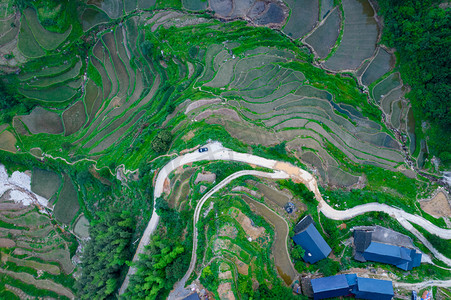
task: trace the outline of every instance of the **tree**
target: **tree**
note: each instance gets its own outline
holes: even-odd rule
[[[172,135],[170,131],[166,129],[162,129],[164,130],[159,131],[155,137],[153,139],[151,143],[151,147],[155,152],[160,153],[166,153],[169,148],[170,144],[172,141]]]
[[[126,265],[126,261],[130,259],[132,254],[130,250],[131,239],[134,227],[134,222],[129,211],[124,211],[121,212],[112,210],[107,212],[97,214],[97,220],[92,221],[90,229],[90,239],[83,252],[82,261],[82,274],[75,286],[78,291],[79,298],[84,299],[104,299],[112,296],[119,286],[119,278],[121,274],[122,268]]]
[[[145,56],[151,56],[153,49],[153,45],[150,41],[146,40],[140,44],[142,54]]]
[[[185,251],[184,247],[179,244],[179,243],[168,238],[162,238],[159,234],[152,236],[151,241],[147,247],[144,254],[140,256],[140,259],[136,265],[137,271],[130,279],[130,284],[124,296],[125,299],[156,299],[166,292],[171,289],[173,285],[180,277],[168,279],[167,274],[167,269],[180,261],[176,261]],[[188,264],[183,265],[185,272]]]
[[[380,13],[384,18],[384,28],[382,42],[390,47],[396,48],[399,59],[399,68],[403,79],[412,89],[408,96],[412,104],[418,124],[423,120],[428,120],[431,124],[429,132],[429,144],[431,151],[445,162],[451,163],[451,157],[443,152],[449,152],[451,145],[451,99],[449,95],[451,91],[451,54],[449,50],[451,46],[451,8],[439,8],[439,0],[425,0],[421,1],[411,0],[396,1],[390,0],[381,0],[377,2],[380,7]]]
[[[299,245],[295,245],[292,251],[291,250],[292,257],[296,260],[302,260],[305,254],[305,250]]]
[[[326,277],[335,275],[339,270],[339,268],[340,264],[338,262],[328,258],[327,258],[318,262],[318,267],[319,269],[323,274]]]

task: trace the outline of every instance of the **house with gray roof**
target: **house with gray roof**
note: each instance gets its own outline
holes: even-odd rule
[[[418,266],[421,264],[421,260],[422,254],[414,248],[413,244],[410,238],[404,235],[389,229],[379,226],[375,226],[373,227],[358,227],[354,228],[355,259],[362,262],[371,261],[395,265],[395,266],[406,271]]]

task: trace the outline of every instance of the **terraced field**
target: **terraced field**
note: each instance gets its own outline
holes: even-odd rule
[[[342,3],[344,14],[344,19],[343,38],[336,52],[325,62],[324,66],[329,69],[337,71],[342,70],[356,70],[364,60],[372,56],[376,47],[376,44],[378,36],[378,28],[375,20],[373,16],[375,13],[368,1],[348,0],[343,0]],[[349,55],[352,51],[353,55]]]
[[[47,214],[42,214],[32,206],[23,206],[7,199],[7,197],[0,197],[0,204],[2,208],[0,214],[0,245],[1,249],[0,280],[1,289],[8,285],[7,289],[17,294],[24,293],[31,297],[46,296],[62,299],[74,299],[74,293],[72,289],[73,279],[69,276],[75,269],[70,259],[78,245],[77,241],[57,227]]]
[[[240,122],[244,124],[254,123],[264,125],[269,135],[274,135],[279,142],[287,141],[292,149],[298,152],[298,156],[313,157],[321,150],[323,161],[308,159],[312,166],[319,169],[324,176],[323,180],[336,183],[339,164],[329,155],[325,155],[323,150],[330,143],[354,162],[375,165],[390,169],[396,169],[404,160],[398,144],[391,134],[376,122],[365,117],[359,112],[349,106],[337,103],[336,95],[308,84],[309,80],[303,73],[284,66],[284,64],[292,60],[292,53],[272,48],[259,48],[249,51],[238,57],[233,58],[226,50],[217,45],[210,47],[207,51],[206,69],[197,84],[206,87],[221,88],[223,98],[232,94],[240,99],[229,107],[238,112],[242,119]],[[358,178],[348,173],[349,180],[343,180],[344,185],[352,185]],[[255,131],[252,144],[265,143]],[[193,116],[204,110],[209,106],[204,106],[188,113]],[[220,123],[231,124],[237,121],[227,121],[223,119]],[[231,125],[225,125],[234,134]],[[211,119],[212,124],[217,120]]]
[[[88,238],[89,223],[94,213],[103,209],[116,197],[140,198],[133,192],[142,188],[140,180],[151,182],[152,175],[166,159],[184,149],[194,149],[210,140],[218,140],[228,147],[302,164],[317,177],[324,188],[361,189],[372,180],[368,170],[401,172],[411,177],[417,176],[408,166],[400,141],[406,135],[409,152],[416,155],[419,167],[425,162],[427,141],[417,141],[412,109],[405,97],[406,89],[395,66],[393,50],[377,46],[379,29],[372,7],[367,0],[266,2],[262,1],[184,0],[180,2],[152,1],[92,0],[77,12],[81,23],[57,33],[44,28],[32,7],[17,15],[7,10],[0,20],[0,65],[15,73],[14,83],[24,105],[16,108],[8,124],[0,125],[0,148],[9,160],[13,152],[29,156],[32,173],[31,190],[47,200],[55,220],[33,208],[20,207],[1,197],[1,204],[8,209],[0,211],[1,283],[11,291],[35,296],[42,292],[52,297],[72,297],[72,287],[67,278],[74,268],[70,259],[74,252],[75,241],[58,227],[57,222],[83,240]],[[225,220],[224,226],[207,228],[205,232],[207,261],[220,277],[219,285],[213,287],[217,294],[239,295],[232,285],[236,278],[245,278],[246,282],[264,281],[265,276],[278,276],[271,264],[270,254],[283,248],[280,239],[273,248],[270,241],[275,239],[272,227],[265,220],[254,217],[256,211],[262,214],[267,210],[250,200],[224,194],[233,205],[219,207],[225,216],[210,214],[211,219]],[[195,204],[189,196],[202,193],[191,185],[196,165],[172,178],[167,191],[169,206],[184,216]],[[152,209],[150,202],[152,192],[150,185],[141,191],[143,200],[116,201],[135,212],[138,223],[137,238]],[[275,196],[266,185],[255,183],[255,188],[263,191],[279,215],[268,213],[267,220],[281,223],[281,206],[288,198],[282,195]],[[288,281],[294,277],[289,259],[277,260],[279,276]],[[172,134],[166,150],[160,152],[154,145],[160,132]],[[401,197],[399,192],[387,183],[385,176],[374,188]],[[120,175],[119,169],[136,171],[125,180]],[[250,242],[247,238],[253,229],[263,233]],[[101,187],[81,183],[88,178],[102,183]],[[86,47],[80,47],[70,38],[76,33]],[[46,168],[48,162],[61,169],[57,173]],[[106,180],[96,170],[106,171],[112,177]],[[235,18],[246,18],[253,27],[243,21],[227,22]],[[215,15],[204,14],[203,10],[215,10]],[[82,196],[95,194],[94,201]],[[257,219],[258,226],[247,226]],[[266,27],[281,29],[282,33]],[[234,235],[242,239],[234,242]]]

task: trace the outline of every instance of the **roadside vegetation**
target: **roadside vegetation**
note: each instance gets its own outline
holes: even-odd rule
[[[192,217],[192,212],[186,210],[178,211],[169,207],[168,202],[162,198],[156,200],[156,210],[160,217],[160,221],[163,225],[152,237],[150,243],[145,249],[145,253],[140,255],[140,259],[136,265],[137,271],[130,279],[130,284],[124,296],[124,299],[142,299],[148,297],[152,299],[164,298],[172,288],[175,282],[181,279],[184,275],[189,265],[191,255],[190,250],[192,246],[192,226],[189,221]]]

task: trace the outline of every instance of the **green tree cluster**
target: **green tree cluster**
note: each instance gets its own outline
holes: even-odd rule
[[[157,153],[163,153],[167,152],[172,141],[172,135],[170,131],[166,129],[160,130],[153,139],[151,143],[151,149]]]
[[[451,112],[451,51],[451,7],[441,8],[439,0],[426,0],[422,1],[412,0],[379,0],[380,12],[384,18],[384,32],[382,42],[391,47],[395,47],[399,55],[400,69],[403,78],[412,88],[410,95],[416,116],[429,120],[432,125],[429,135],[430,136],[429,145],[433,153],[437,155],[446,163],[451,163]]]
[[[185,248],[175,240],[167,238],[163,238],[158,234],[153,236],[150,243],[146,248],[145,254],[141,255],[137,265],[137,272],[131,277],[129,287],[124,295],[124,299],[154,299],[161,298],[163,294],[171,289],[174,283],[184,275],[186,263],[182,258],[181,254],[185,252]]]
[[[293,259],[298,260],[302,260],[304,256],[305,252],[305,250],[299,245],[295,245],[292,250],[291,253]]]
[[[318,268],[320,271],[325,277],[332,276],[337,274],[340,268],[340,263],[329,258],[327,258],[322,260],[317,263]]]
[[[130,212],[124,211],[120,212],[114,211],[110,211],[96,214],[99,219],[92,222],[90,229],[90,240],[83,251],[82,264],[82,273],[81,278],[77,281],[76,286],[78,293],[79,299],[105,299],[113,296],[120,284],[119,278],[120,278],[122,269],[131,256],[130,247],[131,239],[134,228],[134,222]]]
[[[18,93],[14,91],[15,87],[17,86],[15,77],[8,75],[0,78],[0,123],[7,123],[11,122],[13,116],[17,113],[26,113],[30,111],[36,105],[30,101],[28,102],[22,102],[22,97]]]
[[[282,299],[308,299],[308,298],[302,295],[294,295],[291,289],[281,284],[271,286],[271,290],[266,284],[261,284],[255,292],[253,296],[253,297],[247,299],[259,299],[263,300]]]
[[[292,191],[295,195],[308,202],[315,202],[315,194],[311,191],[303,184],[299,184],[295,183],[291,180],[281,180],[280,179],[279,184],[281,187],[286,188]]]

